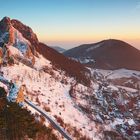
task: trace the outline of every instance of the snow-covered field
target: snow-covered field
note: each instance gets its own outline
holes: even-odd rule
[[[96,72],[95,71],[100,73],[104,75],[107,79],[116,79],[119,78],[117,79],[124,77],[126,78],[135,77],[140,79],[140,71],[131,70],[125,69],[111,70],[109,70],[97,69],[92,71]]]

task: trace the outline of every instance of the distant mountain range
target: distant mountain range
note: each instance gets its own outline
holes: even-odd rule
[[[111,39],[107,40],[104,40],[100,42],[92,44],[84,44],[64,52],[64,55],[71,58],[76,60],[79,61],[87,66],[96,68],[107,69],[115,69],[124,68],[136,70],[140,70],[140,51],[129,44],[120,40]]]
[[[58,46],[49,46],[54,49],[60,53],[63,53],[67,50],[63,48]]]

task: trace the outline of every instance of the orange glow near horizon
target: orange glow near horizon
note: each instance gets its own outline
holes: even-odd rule
[[[121,39],[128,40],[134,40],[139,41],[140,39],[140,38],[137,37],[140,36],[140,35],[128,35],[127,33],[127,36],[121,35],[122,34],[118,35],[109,35],[93,34],[88,34],[84,33],[82,34],[62,34],[58,35],[60,34],[50,35],[43,35],[43,34],[38,36],[38,38],[42,41],[65,41],[63,42],[68,41],[84,41],[82,40],[87,41],[98,40],[102,39],[101,40],[112,38],[115,39],[119,39],[123,40]]]
[[[126,42],[139,49],[140,49],[140,38],[137,37],[140,36],[140,35],[131,35],[133,34],[129,35],[127,34],[126,36],[119,34],[107,36],[107,34],[103,35],[99,34],[94,34],[96,33],[92,34],[93,33],[89,34],[85,33],[80,34],[76,33],[78,34],[62,34],[58,35],[60,34],[51,35],[39,34],[38,37],[40,41],[45,43],[48,44],[57,46],[62,45],[63,48],[64,46],[69,48],[74,47],[73,45],[71,46],[69,45],[73,44],[78,45],[85,43],[94,43],[102,40],[109,39],[115,39],[122,40]]]
[[[50,28],[49,27],[43,28],[38,27],[38,29],[35,25],[34,28],[33,28],[38,37],[40,41],[53,46],[58,46],[62,47],[71,48],[84,43],[92,43],[107,39],[115,39],[122,40],[126,42],[139,49],[140,49],[140,28],[138,29],[136,27],[130,28],[131,27],[127,25],[115,26],[114,28],[113,24],[109,25],[106,25],[106,29],[102,24],[96,27],[92,26],[85,26],[81,25],[73,26],[72,25],[67,27],[68,26],[61,27],[61,25],[58,29],[58,27]]]
[[[80,44],[87,43],[92,43],[103,40],[108,39],[117,39],[122,40],[129,43],[138,48],[140,48],[140,26],[139,28],[140,22],[140,7],[139,0],[79,0],[57,0],[53,1],[49,0],[38,1],[32,0],[23,0],[25,1],[22,5],[18,2],[8,1],[10,2],[4,1],[1,2],[0,14],[0,18],[3,18],[4,16],[8,16],[12,19],[17,19],[32,28],[37,35],[40,41],[48,44],[63,47],[69,48],[74,47]]]

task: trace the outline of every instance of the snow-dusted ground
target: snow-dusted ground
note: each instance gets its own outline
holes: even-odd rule
[[[116,79],[119,78],[117,79],[124,77],[126,78],[135,77],[140,79],[140,71],[131,70],[125,69],[111,70],[107,70],[97,69],[92,71],[96,72],[95,71],[100,73],[104,75],[107,79]]]
[[[92,77],[94,81],[92,86],[93,88],[93,92],[91,88],[86,93],[84,88],[83,92],[81,89],[81,93],[77,92],[73,94],[76,99],[77,104],[79,104],[87,113],[88,115],[90,111],[90,117],[94,120],[103,125],[101,125],[97,124],[100,126],[100,130],[109,131],[116,131],[123,136],[128,138],[131,140],[139,139],[140,133],[138,133],[139,128],[139,124],[137,120],[139,120],[140,113],[136,113],[140,111],[139,103],[140,95],[139,97],[140,90],[139,86],[135,86],[131,81],[131,85],[123,86],[115,84],[115,82],[110,81],[112,80],[117,80],[120,82],[116,82],[121,84],[126,82],[126,84],[130,82],[130,80],[135,80],[136,83],[139,84],[139,76],[140,72],[131,70],[122,69],[114,71],[109,70],[105,70],[93,69],[95,70],[91,70]],[[75,87],[75,91],[79,91],[79,87]],[[112,79],[110,80],[110,76]],[[120,80],[123,79],[122,81]]]
[[[35,69],[33,69],[19,62],[19,64],[14,64],[13,66],[3,67],[2,70],[4,73],[4,77],[15,82],[18,86],[25,84],[27,89],[26,96],[34,103],[42,108],[42,109],[49,108],[50,112],[49,111],[50,115],[54,116],[56,115],[61,118],[64,122],[72,127],[76,127],[78,131],[82,134],[87,136],[91,138],[97,139],[99,139],[95,137],[96,133],[95,123],[90,121],[87,116],[76,107],[75,104],[69,94],[69,91],[71,86],[75,81],[71,78],[64,76],[64,72],[58,71],[53,70],[51,65],[49,61],[44,59],[41,55],[39,58],[36,58]],[[48,69],[48,73],[43,71],[42,69],[45,65]],[[87,88],[83,86],[82,88]],[[66,83],[63,81],[67,81]]]
[[[116,129],[116,126],[121,125],[123,126],[122,132],[128,133],[124,131],[124,128],[136,125],[135,118],[131,117],[126,119],[123,113],[121,112],[120,105],[124,108],[126,106],[131,104],[130,98],[134,98],[137,97],[137,89],[130,88],[123,86],[106,83],[108,78],[114,76],[114,78],[127,77],[135,76],[135,77],[139,78],[139,74],[140,72],[136,71],[124,70],[124,69],[113,71],[99,70],[95,69],[92,73],[97,81],[92,82],[92,87],[87,87],[77,82],[72,78],[66,76],[64,71],[54,70],[50,61],[46,60],[43,56],[39,55],[35,59],[35,63],[33,68],[29,67],[24,64],[20,62],[17,63],[12,66],[2,67],[1,71],[2,70],[5,78],[11,80],[19,86],[25,84],[27,90],[24,95],[27,97],[37,106],[48,112],[49,115],[57,118],[61,118],[66,125],[61,124],[72,136],[73,134],[72,129],[76,128],[81,134],[90,137],[91,139],[98,140],[102,138],[102,132],[106,130],[111,131],[112,129]],[[11,48],[13,55],[20,55],[15,48]],[[74,98],[71,98],[69,92],[71,89],[73,85],[73,93]],[[37,112],[33,109],[28,106],[27,107],[32,113],[36,114]],[[135,102],[134,106],[137,107],[139,103]],[[47,120],[44,124],[48,125]],[[72,138],[76,140],[78,138]],[[84,111],[82,110],[84,106]],[[126,127],[126,123],[128,124]]]
[[[140,72],[136,71],[129,70],[123,69],[113,71],[105,70],[91,70],[93,77],[94,82],[92,82],[92,87],[86,87],[80,83],[76,83],[74,79],[69,77],[65,75],[65,72],[58,69],[54,70],[52,65],[50,61],[45,59],[43,56],[38,54],[38,57],[34,56],[35,58],[35,63],[33,67],[29,67],[21,62],[17,62],[12,66],[1,67],[1,71],[4,73],[4,77],[10,81],[11,80],[19,86],[26,85],[26,89],[25,96],[27,97],[37,106],[48,112],[49,115],[56,119],[61,118],[62,122],[60,124],[67,131],[72,135],[75,127],[83,136],[86,136],[92,139],[97,140],[102,138],[102,132],[106,130],[111,131],[112,129],[116,129],[116,125],[121,125],[125,128],[125,124],[128,123],[127,127],[131,126],[136,125],[135,118],[125,118],[123,113],[121,112],[120,105],[124,108],[127,105],[132,105],[129,103],[131,97],[133,98],[137,97],[138,89],[135,89],[119,85],[115,85],[106,81],[109,79],[129,78],[134,77],[138,79],[140,78]],[[9,46],[9,50],[11,51],[13,56],[19,56],[24,57],[19,49],[13,46]],[[27,107],[32,113],[36,114],[37,112],[33,109],[28,106]],[[70,91],[73,86],[73,90],[72,95],[75,98],[71,98]],[[137,107],[138,103],[135,103],[136,108]],[[45,124],[48,125],[47,119]],[[74,136],[73,139],[78,140]],[[112,120],[112,116],[114,117]]]

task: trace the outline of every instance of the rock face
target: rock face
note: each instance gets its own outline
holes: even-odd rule
[[[38,44],[38,39],[35,33],[33,32],[31,28],[25,25],[19,21],[14,19],[10,21],[12,22],[11,23],[15,29],[16,28],[19,32],[21,32],[23,36],[24,37],[28,40],[33,44]]]
[[[13,36],[13,31],[10,19],[11,18],[5,17],[0,21],[0,30],[1,28],[0,32],[0,36],[2,36],[2,40],[3,39],[5,43],[14,43]]]
[[[139,64],[140,58],[140,51],[135,48],[127,43],[119,40],[111,39],[110,40],[106,40],[93,44],[85,44],[69,50],[65,52],[64,53],[65,56],[71,57],[90,67],[100,68],[105,69],[115,69],[124,68],[136,70],[140,70],[140,62]]]
[[[25,25],[19,21],[14,19],[12,20],[11,21],[12,26],[16,29],[21,33],[22,33],[22,34],[25,39],[29,40],[32,45],[31,49],[34,54],[35,52],[35,47],[36,49],[39,44],[38,39],[36,35],[32,30],[31,28]]]
[[[9,56],[4,56],[7,55],[7,52],[10,52],[11,48],[11,46],[14,47],[19,50],[22,54],[24,56],[28,59],[33,63],[34,57],[35,52],[33,48],[34,48],[29,40],[26,39],[20,31],[13,26],[12,22],[9,17],[4,17],[0,22],[0,46],[3,50],[3,57],[8,57],[9,59]],[[24,28],[23,29],[24,31]]]
[[[36,35],[32,30],[31,28],[25,25],[19,21],[14,19],[12,20],[11,21],[9,17],[4,17],[0,22],[0,36],[4,35],[3,36],[3,39],[8,39],[3,41],[5,41],[5,43],[15,43],[14,36],[15,38],[14,31],[17,30],[18,30],[26,40],[30,41],[30,43],[36,47],[38,44],[38,39]]]

